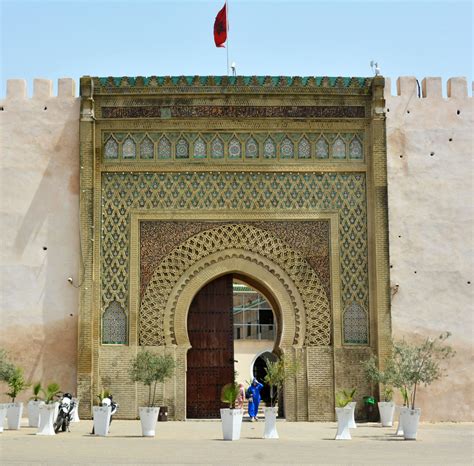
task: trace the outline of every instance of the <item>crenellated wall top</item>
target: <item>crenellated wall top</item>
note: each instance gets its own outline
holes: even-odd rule
[[[385,86],[384,93],[386,98],[391,96],[393,97],[408,98],[417,97],[429,99],[443,99],[443,85],[441,77],[425,77],[420,83],[415,76],[403,76],[396,79],[396,85],[397,93],[392,96],[391,83],[391,78],[385,78]],[[446,94],[448,99],[462,99],[471,98],[468,94],[468,86],[466,77],[452,77],[446,81]],[[472,83],[473,88],[474,90],[474,83]]]
[[[62,78],[58,79],[58,88],[57,95],[53,95],[53,80],[39,78],[33,80],[33,92],[32,99],[45,100],[52,98],[67,99],[72,99],[76,98],[76,84],[73,78]],[[28,99],[27,86],[27,81],[23,79],[8,79],[7,84],[6,95],[5,100],[19,100]]]

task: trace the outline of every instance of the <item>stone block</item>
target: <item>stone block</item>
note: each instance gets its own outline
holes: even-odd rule
[[[467,79],[464,77],[454,77],[447,80],[447,94],[448,98],[467,98],[468,94],[467,89]]]
[[[433,98],[442,99],[442,82],[440,77],[427,77],[422,80],[422,98]]]
[[[417,82],[415,76],[402,76],[397,79],[397,92],[398,96],[409,97],[414,96],[412,95],[417,95]]]
[[[7,99],[27,99],[27,93],[26,80],[20,79],[8,79],[7,82],[7,96],[6,94]]]
[[[71,78],[62,78],[58,79],[58,97],[70,98],[74,98],[75,96],[75,81]]]
[[[33,98],[38,99],[47,99],[52,97],[52,90],[53,88],[52,81],[47,79],[34,79],[33,94]]]

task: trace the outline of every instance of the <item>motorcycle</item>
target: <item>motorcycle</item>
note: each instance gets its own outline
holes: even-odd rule
[[[109,427],[112,422],[113,416],[117,411],[119,405],[113,399],[113,395],[109,395],[101,399],[101,405],[104,407],[110,407],[111,409],[111,413],[110,418]],[[91,434],[94,435],[95,431],[93,426],[93,428]]]
[[[70,393],[63,394],[59,405],[57,417],[54,423],[54,428],[55,434],[62,430],[62,432],[69,431],[69,426],[75,415],[75,411],[77,407],[76,403]]]

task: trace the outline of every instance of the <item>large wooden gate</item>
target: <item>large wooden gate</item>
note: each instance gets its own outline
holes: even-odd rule
[[[190,307],[188,315],[188,332],[191,345],[187,358],[187,418],[219,418],[219,408],[224,406],[220,401],[220,395],[222,386],[232,381],[234,368],[233,337],[233,298],[232,275],[227,275],[217,279],[203,287],[194,298]]]

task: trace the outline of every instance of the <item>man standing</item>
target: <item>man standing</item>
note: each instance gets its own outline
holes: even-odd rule
[[[257,417],[260,400],[260,392],[264,385],[258,382],[256,378],[254,378],[250,386],[247,391],[247,397],[249,401],[248,408],[249,416],[252,422],[259,420]]]

